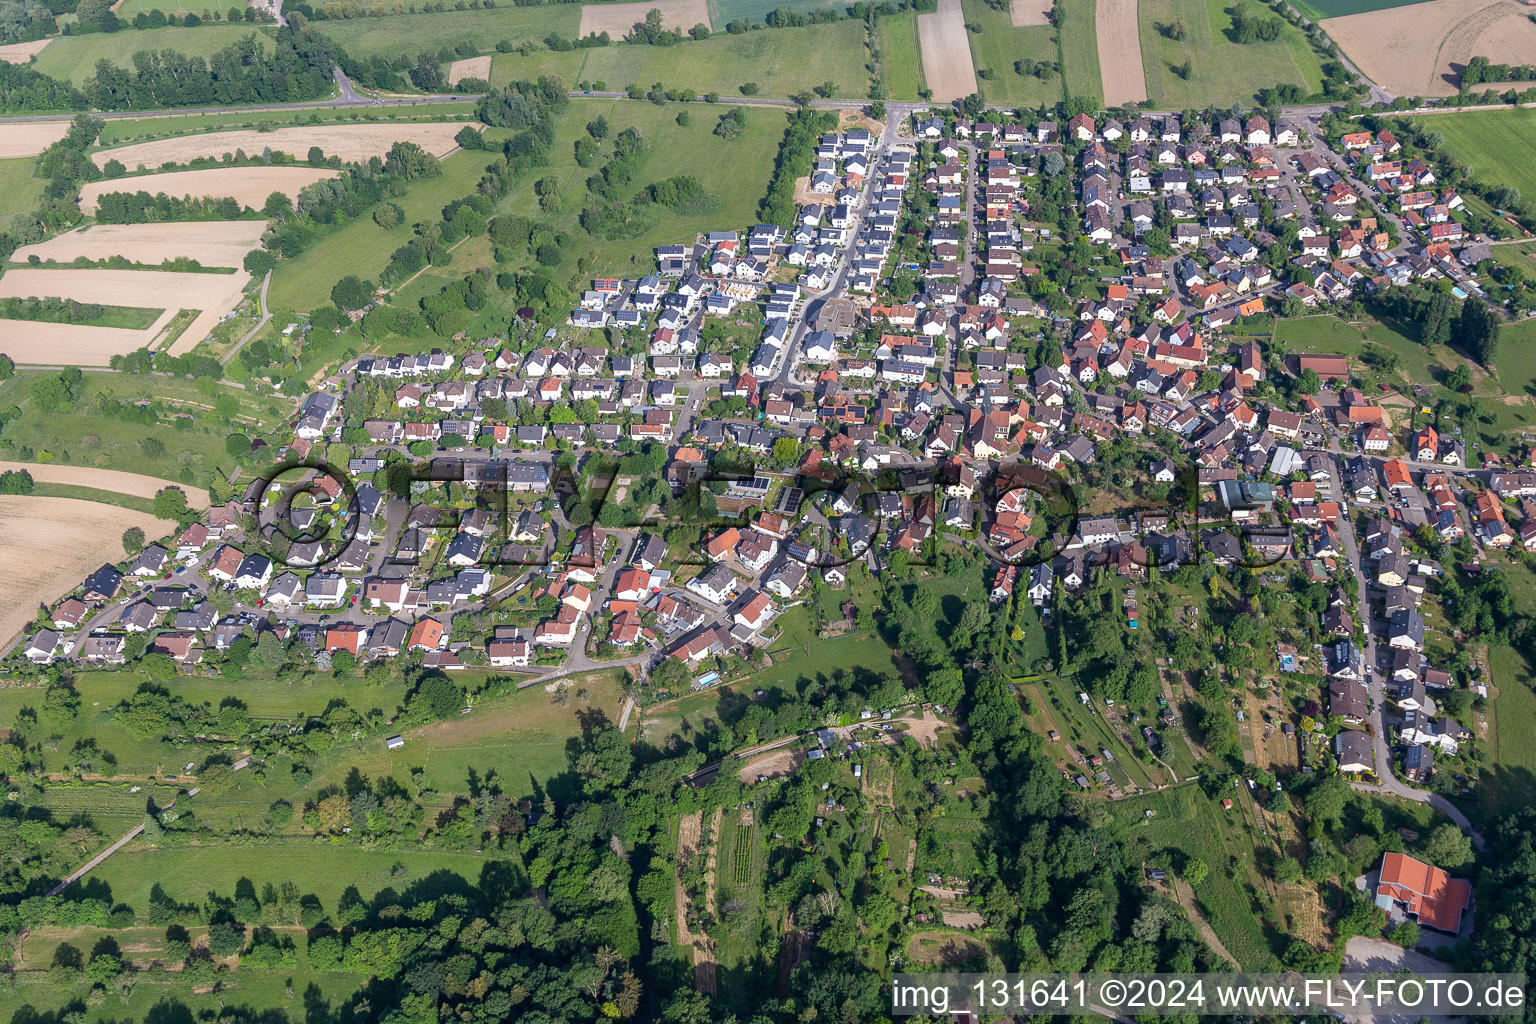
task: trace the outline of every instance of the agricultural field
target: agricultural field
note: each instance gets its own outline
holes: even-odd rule
[[[515,46],[526,42],[539,43],[554,32],[571,39],[576,37],[580,20],[580,8],[573,4],[552,4],[532,7],[507,5],[487,10],[448,11],[346,20],[329,20],[315,25],[318,31],[332,39],[354,57],[363,58],[382,54],[395,55],[404,47],[412,51],[450,49],[463,45],[489,53],[502,41]]]
[[[1536,797],[1536,741],[1528,725],[1536,711],[1536,680],[1526,659],[1514,648],[1501,646],[1489,648],[1489,661],[1497,696],[1492,703],[1492,734],[1487,744],[1488,764],[1481,773],[1478,788],[1485,819],[1492,820],[1500,815],[1530,804]]]
[[[838,87],[835,96],[861,98],[866,95],[864,28],[861,22],[846,20],[831,24],[788,29],[765,29],[737,35],[721,34],[669,47],[628,45],[589,49],[572,80],[605,81],[609,89],[623,89],[633,82],[647,88],[657,81],[673,89],[691,88],[701,94],[713,91],[730,96],[739,95],[742,83],[756,82],[763,97],[784,97],[829,80]]]
[[[1425,129],[1442,133],[1446,149],[1471,170],[1478,180],[1514,186],[1525,196],[1536,195],[1536,108],[1480,111],[1424,117]],[[1494,252],[1508,248],[1500,246]]]
[[[299,166],[250,166],[179,171],[91,182],[82,187],[80,204],[83,212],[94,213],[97,197],[107,193],[143,191],[179,197],[189,196],[228,197],[236,199],[242,206],[259,210],[273,191],[278,191],[295,198],[303,187],[321,179],[339,175],[337,170]]]
[[[31,394],[32,384],[47,371],[22,371],[0,385],[0,408],[19,407],[20,413],[7,419],[0,437],[6,455],[23,446],[33,449],[39,458],[62,464],[98,467],[175,480],[191,488],[204,487],[217,474],[226,475],[231,466],[224,439],[235,428],[256,434],[285,414],[293,402],[285,398],[260,399],[252,394],[220,386],[206,394],[190,380],[171,378],[145,378],[86,370],[75,407],[50,412],[39,408]],[[193,417],[187,429],[171,430],[166,424],[140,425],[102,414],[95,403],[96,395],[106,395],[125,402],[159,402],[167,409],[189,412]],[[214,411],[216,397],[235,400],[233,417],[228,420]]]
[[[1397,9],[1425,2],[1425,0],[1292,0],[1292,6],[1302,14],[1315,21],[1382,10]]]
[[[1278,41],[1241,44],[1232,39],[1231,0],[1143,0],[1139,5],[1140,33],[1149,98],[1160,108],[1193,108],[1253,102],[1257,91],[1284,83],[1296,84],[1310,94],[1321,88],[1322,74],[1319,60],[1301,31],[1287,24]],[[1167,31],[1173,25],[1183,25],[1185,36],[1181,41],[1170,38]],[[1186,81],[1171,69],[1188,61],[1191,74]]]
[[[249,156],[258,156],[268,149],[305,160],[313,147],[320,147],[327,157],[338,157],[344,162],[359,162],[386,155],[395,141],[411,141],[438,157],[456,148],[455,135],[470,122],[454,121],[330,125],[280,128],[273,131],[237,130],[179,136],[95,151],[91,157],[99,168],[115,159],[130,170],[154,169],[166,163],[183,164],[201,157],[217,157],[243,152]]]
[[[607,33],[614,41],[627,37],[637,24],[643,23],[652,9],[659,10],[663,29],[686,33],[698,24],[708,25],[710,18],[709,4],[705,0],[640,0],[642,2],[586,4],[582,6],[579,36],[584,38],[590,35]]]
[[[933,99],[939,102],[950,102],[974,93],[977,89],[966,19],[960,0],[938,0],[938,10],[932,13],[920,14],[917,19],[918,37],[923,64],[924,79]]]
[[[23,463],[0,460],[0,472],[25,470],[40,484],[57,484],[106,491],[146,499],[153,499],[158,492],[169,487],[180,488],[186,495],[188,505],[195,509],[205,509],[210,506],[206,491],[189,488],[175,481],[111,469],[49,463]]]
[[[1494,63],[1527,64],[1536,50],[1536,24],[1529,16],[1529,9],[1511,0],[1434,0],[1413,5],[1410,13],[1395,6],[1329,19],[1320,25],[1368,78],[1394,92],[1405,96],[1449,96],[1457,94],[1459,69],[1473,56],[1484,56]]]
[[[68,36],[55,39],[38,57],[35,67],[37,71],[82,86],[94,73],[96,63],[103,58],[123,67],[132,67],[132,54],[144,50],[174,49],[190,57],[197,56],[207,58],[249,35],[256,34],[270,48],[270,37],[249,25],[202,25],[196,28],[174,27]]]
[[[121,329],[17,321],[9,325],[7,345],[12,358],[21,363],[67,362],[78,365],[105,365],[115,345],[126,345],[118,350],[124,354],[154,341],[176,310],[188,309],[200,312],[168,351],[179,355],[204,337],[221,315],[239,304],[250,276],[242,271],[232,275],[152,271],[83,269],[65,270],[23,268],[9,271],[0,280],[0,298],[57,297],[132,308],[149,301],[164,312],[149,327],[137,332]]]
[[[1102,86],[1096,24],[1096,8],[1093,0],[1060,0],[1057,4],[1060,60],[1063,70],[1063,88],[1065,97],[1089,99],[1096,106],[1101,104]]]
[[[453,61],[450,65],[447,74],[448,85],[452,86],[467,79],[480,79],[489,81],[492,67],[492,56],[486,55]]]
[[[246,5],[240,0],[120,0],[115,9],[120,18],[131,20],[135,14],[142,12],[147,13],[153,10],[159,10],[169,14],[195,13],[202,17],[221,15],[223,11],[231,8],[243,10]]]
[[[85,575],[105,561],[116,561],[125,555],[120,538],[126,529],[136,526],[144,530],[146,538],[161,537],[176,528],[175,522],[110,505],[67,498],[0,495],[0,518],[7,526],[0,534],[0,585],[10,595],[26,595],[26,599],[9,599],[0,610],[0,643],[7,643],[33,619],[39,602],[51,603],[73,589]]]
[[[1097,47],[1100,54],[1114,54],[1115,60],[1101,63],[1104,102],[1108,107],[1140,103],[1147,99],[1147,87],[1143,64],[1143,48],[1139,40],[1137,23],[1138,5],[1136,0],[1109,0],[1098,8],[1095,24]]]
[[[842,11],[849,5],[833,0],[787,0],[783,3],[776,0],[709,0],[709,23],[714,31],[723,31],[728,23],[735,20],[744,19],[754,24],[759,24],[774,10],[783,7],[802,13],[809,13],[829,8]]]
[[[12,214],[32,211],[43,194],[45,180],[34,176],[35,160],[19,158],[15,159],[0,160],[0,217],[8,218]]]
[[[13,64],[28,64],[34,56],[42,51],[52,40],[51,37],[20,43],[0,45],[0,61]]]
[[[69,128],[70,121],[45,121],[33,123],[7,124],[5,131],[0,133],[0,160],[6,160],[37,156],[50,145],[64,137]]]
[[[15,263],[24,263],[34,256],[43,262],[67,263],[76,259],[103,260],[119,256],[141,264],[151,265],[180,258],[194,259],[206,267],[236,268],[241,266],[245,254],[258,246],[266,225],[263,220],[180,222],[137,225],[88,225],[39,243],[20,248],[11,257]]]
[[[897,101],[916,100],[923,83],[920,56],[918,51],[915,14],[906,13],[881,17],[877,24],[882,80],[888,99]]]
[[[178,113],[155,116],[113,118],[104,122],[98,143],[104,147],[174,135],[194,134],[227,129],[250,129],[263,130],[270,126],[340,124],[381,121],[401,123],[442,118],[471,118],[476,107],[473,100],[414,103],[407,107],[368,108],[297,108],[209,113]]]
[[[1035,107],[1057,102],[1060,98],[1060,74],[1053,73],[1044,78],[1015,71],[1015,61],[1056,63],[1055,27],[1044,24],[1016,27],[1009,13],[997,10],[980,0],[962,0],[965,23],[981,27],[981,32],[968,32],[972,59],[978,73],[983,94],[989,103],[1015,107]],[[887,67],[887,75],[897,73],[895,67]],[[882,27],[895,19],[882,19]]]

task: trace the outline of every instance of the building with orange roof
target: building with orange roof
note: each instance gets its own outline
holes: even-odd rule
[[[1390,491],[1411,490],[1412,484],[1410,472],[1405,462],[1400,459],[1392,459],[1383,463],[1382,470],[1386,488]]]
[[[407,649],[437,650],[441,648],[445,635],[444,626],[434,618],[423,618],[414,625],[407,644]]]
[[[1471,886],[1466,880],[1450,878],[1442,869],[1399,853],[1384,853],[1375,899],[1377,906],[1390,913],[1395,906],[1416,919],[1420,926],[1451,934],[1459,934],[1466,911],[1470,908]]]
[[[369,632],[364,626],[343,623],[329,628],[326,633],[325,648],[326,652],[346,651],[354,655],[360,654]]]

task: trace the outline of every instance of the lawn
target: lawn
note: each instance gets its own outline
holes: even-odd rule
[[[1488,652],[1493,682],[1498,688],[1498,695],[1492,704],[1492,733],[1488,748],[1490,766],[1482,771],[1479,789],[1487,821],[1531,803],[1536,799],[1536,737],[1529,726],[1536,717],[1536,698],[1530,664],[1512,647],[1494,647]]]
[[[648,88],[657,81],[674,90],[691,88],[701,95],[710,91],[739,96],[742,83],[755,82],[762,97],[786,97],[830,80],[838,87],[834,96],[864,99],[868,85],[864,67],[867,57],[862,22],[847,20],[827,25],[754,31],[738,35],[721,34],[668,47],[622,45],[588,50],[578,78],[606,82],[609,89],[624,89],[632,82]]]
[[[344,111],[338,110],[282,109],[256,112],[192,113],[140,118],[118,118],[105,121],[99,142],[103,147],[176,135],[195,134],[223,129],[254,129],[264,125],[301,125],[382,121],[408,121],[466,117],[473,114],[475,102],[467,100],[439,103],[424,103],[418,106],[381,108],[355,108]]]
[[[761,24],[769,13],[778,8],[786,8],[803,13],[831,9],[842,12],[850,5],[840,0],[709,0],[708,5],[711,28],[720,33],[730,21],[744,19],[754,24]]]
[[[35,158],[14,158],[0,161],[0,218],[8,219],[12,214],[30,212],[35,208],[43,193],[45,180],[34,176]]]
[[[266,47],[270,49],[270,38],[249,26],[219,24],[193,28],[177,27],[70,36],[54,39],[38,56],[34,67],[39,72],[80,85],[93,75],[98,60],[107,59],[122,67],[132,67],[132,55],[139,51],[173,49],[190,57],[199,56],[207,58],[251,34],[258,34]]]
[[[31,382],[47,371],[24,371],[0,385],[0,408],[20,407],[21,414],[7,420],[0,439],[33,449],[39,457],[47,452],[54,462],[119,469],[160,477],[195,486],[204,486],[218,473],[227,473],[233,464],[225,448],[225,438],[238,427],[256,433],[291,409],[291,400],[278,397],[263,401],[235,389],[220,387],[215,394],[232,394],[239,402],[236,423],[226,423],[212,412],[213,399],[201,393],[190,379],[137,377],[105,372],[86,372],[82,392],[84,399],[74,410],[48,413],[36,408],[30,396]],[[161,401],[167,408],[159,425],[139,425],[98,414],[93,397],[104,392],[124,401]],[[174,429],[170,421],[171,407],[193,414],[184,427]],[[16,458],[15,449],[9,449],[5,457]]]
[[[1316,20],[1345,16],[1414,5],[1426,0],[1291,0],[1291,5],[1306,17]]]
[[[576,4],[558,4],[528,7],[507,4],[493,9],[438,12],[316,22],[313,27],[336,42],[354,58],[363,58],[383,54],[396,55],[401,51],[437,50],[467,45],[482,53],[492,52],[501,41],[516,45],[528,42],[540,43],[553,32],[574,40],[579,29],[580,7]]]
[[[215,15],[226,9],[233,8],[243,9],[245,5],[237,0],[124,0],[116,10],[120,18],[131,21],[134,15],[140,12],[148,12],[157,9],[167,13],[179,13],[191,12],[205,17],[210,14]]]
[[[1162,850],[1176,851],[1173,866],[1180,867],[1185,856],[1201,858],[1210,869],[1207,879],[1196,891],[1199,903],[1218,938],[1244,970],[1273,970],[1275,959],[1256,911],[1254,845],[1247,835],[1233,832],[1239,826],[1194,784],[1185,784],[1156,793],[1109,804],[1110,812],[1127,827],[1128,859],[1134,862]],[[1146,810],[1155,812],[1151,820],[1145,817]]]
[[[980,86],[988,102],[1010,107],[1038,107],[1055,103],[1061,99],[1060,76],[1053,74],[1044,79],[1015,72],[1014,63],[1020,60],[1056,62],[1055,27],[1048,26],[1013,27],[1007,9],[999,10],[977,0],[963,0],[962,6],[966,23],[981,27],[981,32],[968,31],[973,62],[977,72]],[[983,75],[984,68],[992,72],[990,79]]]
[[[562,52],[538,50],[526,56],[517,53],[495,54],[492,65],[491,82],[494,87],[500,87],[517,80],[536,80],[543,76],[554,76],[569,85],[589,80],[582,72],[582,67],[594,50],[582,49]],[[610,83],[605,83],[605,88],[617,88]]]
[[[1319,60],[1300,31],[1286,23],[1280,40],[1240,45],[1231,38],[1233,0],[1142,0],[1138,7],[1143,56],[1149,98],[1158,109],[1197,108],[1212,105],[1224,107],[1236,101],[1248,104],[1259,90],[1285,83],[1300,85],[1309,95],[1321,87],[1322,75]],[[1168,38],[1161,27],[1183,24],[1186,36],[1181,41]],[[1188,80],[1180,78],[1170,68],[1188,61],[1193,66]]]
[[[1097,48],[1095,3],[1091,0],[1059,0],[1055,8],[1058,20],[1056,28],[1060,37],[1059,47],[1061,64],[1063,69],[1063,99],[1076,97],[1090,100],[1094,106],[1101,104],[1102,81]]]
[[[1424,128],[1442,133],[1446,148],[1468,167],[1475,169],[1475,176],[1481,180],[1514,186],[1527,196],[1536,195],[1536,109],[1513,109],[1509,110],[1476,111],[1452,115],[1438,115],[1425,118]]]
[[[893,101],[916,100],[923,85],[923,77],[916,33],[916,16],[913,12],[883,17],[878,22],[878,40],[882,78],[888,99]]]

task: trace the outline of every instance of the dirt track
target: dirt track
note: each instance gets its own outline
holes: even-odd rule
[[[17,250],[13,257],[15,262],[24,262],[34,254],[44,261],[68,262],[83,256],[93,261],[121,256],[138,263],[154,265],[169,259],[191,258],[208,267],[240,267],[247,252],[257,247],[267,224],[262,221],[208,221],[131,225],[92,225]]]
[[[935,102],[949,102],[960,99],[977,91],[976,79],[960,0],[939,0],[937,12],[918,15],[918,35],[925,79]]]
[[[648,12],[653,8],[661,11],[663,28],[686,32],[698,24],[710,25],[707,0],[654,0],[647,2],[590,4],[582,6],[579,30],[580,37],[607,32],[614,40],[628,35],[636,24],[644,21]]]
[[[1096,15],[1096,35],[1105,105],[1110,107],[1144,101],[1148,98],[1140,41],[1137,0],[1098,0]]]
[[[396,141],[413,141],[435,155],[443,155],[455,148],[454,136],[469,122],[377,123],[291,127],[268,132],[249,130],[214,132],[155,140],[94,152],[92,158],[99,168],[114,158],[130,170],[155,168],[166,162],[185,163],[197,157],[216,157],[241,151],[250,156],[259,156],[267,148],[304,160],[312,147],[319,146],[327,157],[339,157],[348,163],[385,155]]]
[[[20,158],[38,155],[48,146],[64,137],[69,128],[69,121],[47,121],[31,123],[7,124],[0,133],[0,159]]]
[[[78,585],[84,576],[104,562],[114,562],[125,556],[120,537],[127,528],[137,526],[151,539],[161,537],[175,528],[176,523],[112,505],[68,498],[0,496],[0,521],[6,525],[0,532],[0,591],[13,597],[0,604],[0,642],[7,641],[32,621],[39,603],[52,603]]]
[[[211,168],[132,177],[88,183],[81,190],[81,210],[87,214],[94,213],[98,196],[108,193],[145,191],[153,195],[163,193],[177,197],[191,196],[232,197],[244,206],[259,210],[273,191],[282,192],[292,198],[305,186],[322,179],[338,176],[337,170],[298,166],[274,167]]]
[[[1324,20],[1320,25],[1367,76],[1385,88],[1404,96],[1447,96],[1457,94],[1457,69],[1473,56],[1484,56],[1496,63],[1530,64],[1536,54],[1536,25],[1530,18],[1531,10],[1514,0],[1434,0],[1407,8],[1394,8]]]

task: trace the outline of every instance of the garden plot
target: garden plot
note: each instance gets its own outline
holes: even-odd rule
[[[98,151],[91,157],[100,168],[114,158],[130,170],[156,168],[168,162],[185,163],[200,157],[217,157],[242,151],[249,156],[260,156],[267,148],[305,160],[312,147],[319,147],[327,157],[338,157],[345,162],[364,161],[375,156],[383,157],[396,141],[413,141],[432,154],[442,156],[455,148],[454,136],[470,122],[446,122],[355,124],[291,127],[268,132],[241,130],[174,137]]]
[[[977,88],[968,35],[960,0],[939,0],[937,12],[918,16],[918,34],[925,80],[935,102],[951,102],[976,92]]]
[[[116,562],[126,555],[120,540],[124,531],[133,526],[143,530],[146,538],[160,538],[174,529],[177,523],[116,506],[69,498],[22,496],[0,496],[0,521],[7,525],[0,533],[0,591],[10,595],[26,595],[26,599],[14,599],[0,603],[0,643],[16,636],[35,616],[38,602],[50,604],[76,587],[87,574],[105,562]]]
[[[36,156],[53,143],[64,137],[70,126],[69,121],[45,121],[43,122],[6,124],[0,132],[0,159]]]
[[[491,55],[485,55],[453,61],[450,65],[447,79],[450,86],[456,85],[464,79],[476,78],[488,81],[490,80],[493,59]]]
[[[1110,107],[1138,103],[1147,99],[1147,89],[1141,49],[1137,0],[1099,0],[1095,25],[1101,71],[1104,105]]]
[[[656,0],[648,2],[588,4],[582,7],[579,34],[583,39],[590,34],[608,33],[614,39],[627,36],[636,24],[644,22],[649,10],[656,9],[660,11],[664,28],[686,32],[696,25],[710,23],[707,0]]]
[[[153,265],[180,258],[191,258],[206,267],[241,267],[246,253],[257,247],[266,228],[264,220],[236,221],[176,222],[130,225],[91,225],[17,250],[11,259],[23,263],[35,254],[42,261],[70,262],[81,257],[94,261],[119,256],[140,264]]]
[[[319,180],[338,176],[339,172],[331,169],[296,166],[276,167],[261,166],[192,170],[92,182],[81,188],[81,210],[88,214],[94,213],[99,195],[117,192],[135,193],[142,191],[179,197],[233,198],[243,206],[260,210],[272,192],[281,192],[294,199],[302,188]]]
[[[160,307],[166,311],[146,332],[19,321],[7,322],[4,331],[9,356],[18,362],[52,364],[105,365],[113,354],[129,352],[152,343],[180,308],[201,311],[168,351],[173,355],[182,355],[204,338],[223,314],[240,303],[249,274],[241,272],[232,275],[154,271],[83,269],[14,269],[0,277],[0,298],[57,297],[107,305]]]
[[[1447,96],[1457,94],[1459,69],[1473,56],[1483,56],[1495,63],[1528,64],[1536,52],[1536,22],[1531,21],[1531,9],[1513,0],[1435,0],[1414,5],[1410,14],[1396,8],[1327,19],[1319,24],[1368,77],[1391,92],[1411,96]]]

